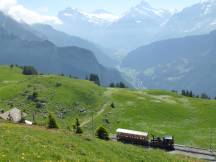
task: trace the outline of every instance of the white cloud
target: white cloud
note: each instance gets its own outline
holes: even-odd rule
[[[16,0],[0,0],[0,9],[4,11],[6,11],[11,7],[17,4]]]
[[[1,10],[12,17],[18,21],[23,21],[29,24],[39,23],[56,24],[61,24],[62,22],[57,17],[53,16],[42,15],[37,12],[29,10],[23,6],[24,5],[18,4],[16,0],[0,0],[0,10]]]

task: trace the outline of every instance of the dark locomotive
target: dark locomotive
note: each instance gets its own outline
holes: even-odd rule
[[[124,129],[118,129],[116,130],[117,136],[117,141],[120,141],[124,143],[134,144],[138,145],[142,145],[147,147],[158,148],[171,151],[172,150],[174,150],[174,144],[175,142],[173,137],[171,136],[166,136],[162,138],[160,137],[155,137],[153,134],[151,140],[149,140],[149,134],[146,132],[142,132],[130,130]]]

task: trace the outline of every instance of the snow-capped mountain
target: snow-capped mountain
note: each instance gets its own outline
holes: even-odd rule
[[[164,31],[162,32],[167,34],[167,36],[172,37],[183,36],[195,34],[201,34],[206,33],[215,29],[216,29],[216,0],[201,0],[200,2],[189,7],[185,8],[181,11],[173,15],[167,23]]]
[[[99,10],[92,12],[84,12],[77,9],[67,8],[64,10],[59,12],[58,15],[59,19],[63,22],[63,24],[59,26],[57,26],[57,28],[66,32],[70,34],[79,36],[89,40],[98,41],[101,35],[103,35],[104,29],[113,22],[119,19],[119,16],[117,16],[113,14],[103,10]]]
[[[126,48],[129,50],[135,48],[140,45],[150,42],[152,38],[168,20],[170,18],[171,14],[170,12],[166,10],[153,8],[150,4],[145,1],[141,1],[141,3],[134,7],[133,7],[128,11],[117,21],[113,23],[109,27],[106,31],[106,34],[104,39],[108,38],[106,43],[115,47]],[[117,41],[113,42],[113,39]]]
[[[143,23],[148,25],[148,22],[153,24],[162,25],[169,19],[171,15],[169,11],[162,9],[157,9],[152,7],[149,3],[145,1],[141,1],[141,3],[136,6],[131,8],[119,21],[128,21],[133,22],[138,24],[142,24]]]
[[[164,25],[171,16],[170,12],[162,9],[155,9],[149,4],[145,1],[142,1],[141,3],[133,7],[125,13],[120,16],[111,13],[101,9],[90,13],[81,11],[77,9],[67,8],[64,10],[59,12],[58,17],[63,23],[63,24],[57,27],[57,28],[66,32],[70,34],[75,35],[97,42],[106,47],[126,49],[127,51],[132,49],[144,43],[149,42],[150,37],[158,32],[160,26]],[[132,37],[135,39],[129,41],[127,40]]]
[[[177,37],[187,36],[191,35],[208,33],[216,28],[216,0],[202,0],[198,3],[191,6],[187,7],[182,10],[178,12],[172,13],[169,11],[162,9],[158,9],[153,7],[147,2],[144,0],[137,5],[133,7],[126,12],[120,16],[113,14],[103,10],[98,10],[90,13],[81,11],[77,9],[68,8],[62,11],[58,14],[59,19],[64,23],[56,28],[66,32],[70,34],[79,36],[90,40],[100,44],[105,47],[116,49],[124,53],[136,48],[139,46],[163,39]]]

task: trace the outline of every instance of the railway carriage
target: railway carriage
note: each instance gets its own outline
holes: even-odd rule
[[[166,136],[162,138],[158,137],[155,137],[152,135],[153,138],[149,141],[149,134],[147,132],[143,132],[131,130],[123,129],[120,128],[116,130],[117,136],[117,141],[120,141],[124,143],[127,143],[140,145],[147,146],[155,148],[159,148],[167,150],[174,150],[174,138],[171,136]]]
[[[125,143],[130,143],[134,144],[147,145],[149,144],[148,139],[148,133],[146,132],[142,132],[130,130],[124,129],[119,128],[119,129],[116,130],[117,134],[117,140]]]

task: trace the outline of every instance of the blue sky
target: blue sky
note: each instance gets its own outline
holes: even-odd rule
[[[21,4],[27,8],[36,11],[43,13],[46,13],[52,15],[56,15],[58,11],[59,11],[67,7],[69,7],[78,8],[83,10],[90,11],[97,9],[103,9],[116,13],[121,13],[125,11],[129,8],[137,4],[142,0],[17,0],[19,4]],[[184,7],[200,1],[201,0],[147,0],[153,7],[160,8],[164,8],[172,10],[176,9],[180,9]]]

